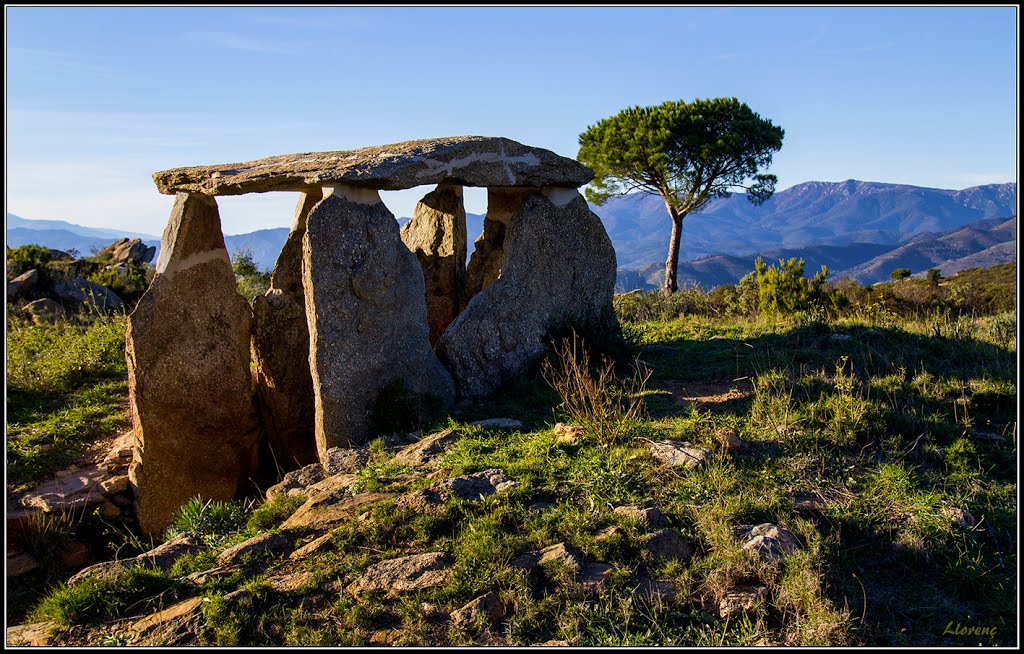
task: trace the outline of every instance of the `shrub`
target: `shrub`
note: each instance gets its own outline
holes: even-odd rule
[[[847,303],[844,295],[834,289],[826,287],[828,271],[826,265],[810,280],[803,278],[804,260],[792,258],[787,261],[779,260],[780,268],[766,265],[760,256],[755,262],[757,278],[759,306],[762,313],[769,316],[779,315],[788,316],[801,311],[807,312],[818,311],[832,316]]]
[[[237,532],[243,528],[255,502],[249,501],[227,501],[203,500],[197,495],[180,508],[165,536],[171,538],[182,533],[191,532],[203,539],[212,542]]]
[[[251,303],[256,296],[265,294],[269,288],[271,275],[269,272],[260,272],[251,252],[248,248],[241,248],[234,253],[232,260],[232,267],[236,277],[237,291]]]
[[[647,381],[652,373],[651,369],[636,367],[631,379],[623,380],[616,377],[614,362],[607,358],[600,364],[592,366],[584,344],[574,333],[572,339],[564,339],[554,346],[554,362],[550,357],[542,362],[542,376],[563,400],[560,406],[573,421],[581,425],[601,443],[613,444],[627,439],[633,424],[644,417],[645,409],[643,398]]]
[[[53,258],[50,249],[34,244],[29,244],[16,248],[7,250],[7,273],[9,277],[15,277],[35,268],[43,273]]]

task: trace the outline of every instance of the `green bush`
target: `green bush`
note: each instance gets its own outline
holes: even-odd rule
[[[845,303],[845,298],[840,292],[826,286],[828,271],[826,265],[810,280],[803,277],[804,267],[804,259],[791,258],[787,261],[779,260],[780,268],[766,265],[760,256],[755,262],[757,278],[759,306],[762,313],[768,316],[782,315],[789,316],[799,312],[812,312],[817,311],[833,316]]]
[[[34,269],[44,272],[53,257],[50,249],[34,244],[29,244],[16,248],[7,250],[7,276],[12,278]]]
[[[237,291],[251,303],[256,296],[265,294],[270,286],[271,273],[260,271],[250,250],[246,248],[240,248],[232,258],[232,267],[236,277]]]

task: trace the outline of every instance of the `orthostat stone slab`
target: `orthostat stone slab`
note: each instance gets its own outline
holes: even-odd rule
[[[303,191],[318,186],[342,183],[347,185],[384,190],[395,190],[440,183],[479,187],[555,186],[576,188],[593,180],[593,171],[580,163],[545,149],[532,147],[502,137],[455,136],[409,141],[345,151],[315,152],[279,155],[246,162],[176,168],[153,173],[154,182],[161,193],[200,192],[209,195],[235,195],[253,192],[284,191]]]

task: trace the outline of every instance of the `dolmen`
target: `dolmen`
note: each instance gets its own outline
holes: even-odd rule
[[[449,405],[457,399],[484,398],[540,359],[552,337],[574,330],[599,348],[622,338],[612,305],[616,266],[615,253],[603,225],[577,190],[593,178],[592,170],[573,160],[501,137],[459,136],[411,141],[354,150],[283,155],[243,163],[177,168],[153,174],[158,190],[176,198],[161,244],[154,280],[128,320],[126,347],[135,454],[130,472],[140,526],[151,534],[166,529],[179,507],[192,497],[231,499],[242,495],[268,466],[280,474],[324,459],[331,447],[356,447],[374,438],[373,410],[384,392],[396,388]],[[250,304],[239,294],[221,229],[216,196],[275,191],[299,194],[290,233],[272,272],[270,290]],[[488,209],[467,265],[467,229],[462,197],[464,186],[487,187]],[[380,199],[379,191],[403,189],[433,184],[402,228]]]

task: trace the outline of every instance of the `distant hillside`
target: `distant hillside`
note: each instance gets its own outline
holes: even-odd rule
[[[693,261],[709,255],[721,254],[735,256],[815,245],[847,245],[859,243],[901,244],[919,234],[946,230],[985,218],[1003,218],[1016,214],[1017,196],[1016,183],[984,185],[957,191],[902,185],[849,180],[845,182],[807,182],[779,192],[759,207],[752,206],[741,193],[712,202],[705,211],[684,219],[680,261]],[[670,234],[670,223],[661,197],[642,194],[630,194],[609,200],[602,206],[593,208],[603,221],[616,249],[618,268],[635,269],[651,263],[664,263]]]
[[[830,280],[848,276],[864,284],[887,281],[892,269],[906,266],[917,276],[932,268],[939,268],[944,276],[971,267],[984,267],[1016,261],[1016,217],[982,220],[941,232],[919,234],[906,243],[894,245],[859,243],[842,246],[814,246],[764,251],[761,255],[769,263],[794,257],[805,259],[805,275],[809,276],[825,265],[830,270]],[[691,261],[680,262],[677,274],[680,285],[699,285],[705,289],[735,282],[754,269],[755,255],[714,255]],[[617,277],[617,291],[660,288],[664,275],[664,262],[649,264],[634,270],[619,270]]]

